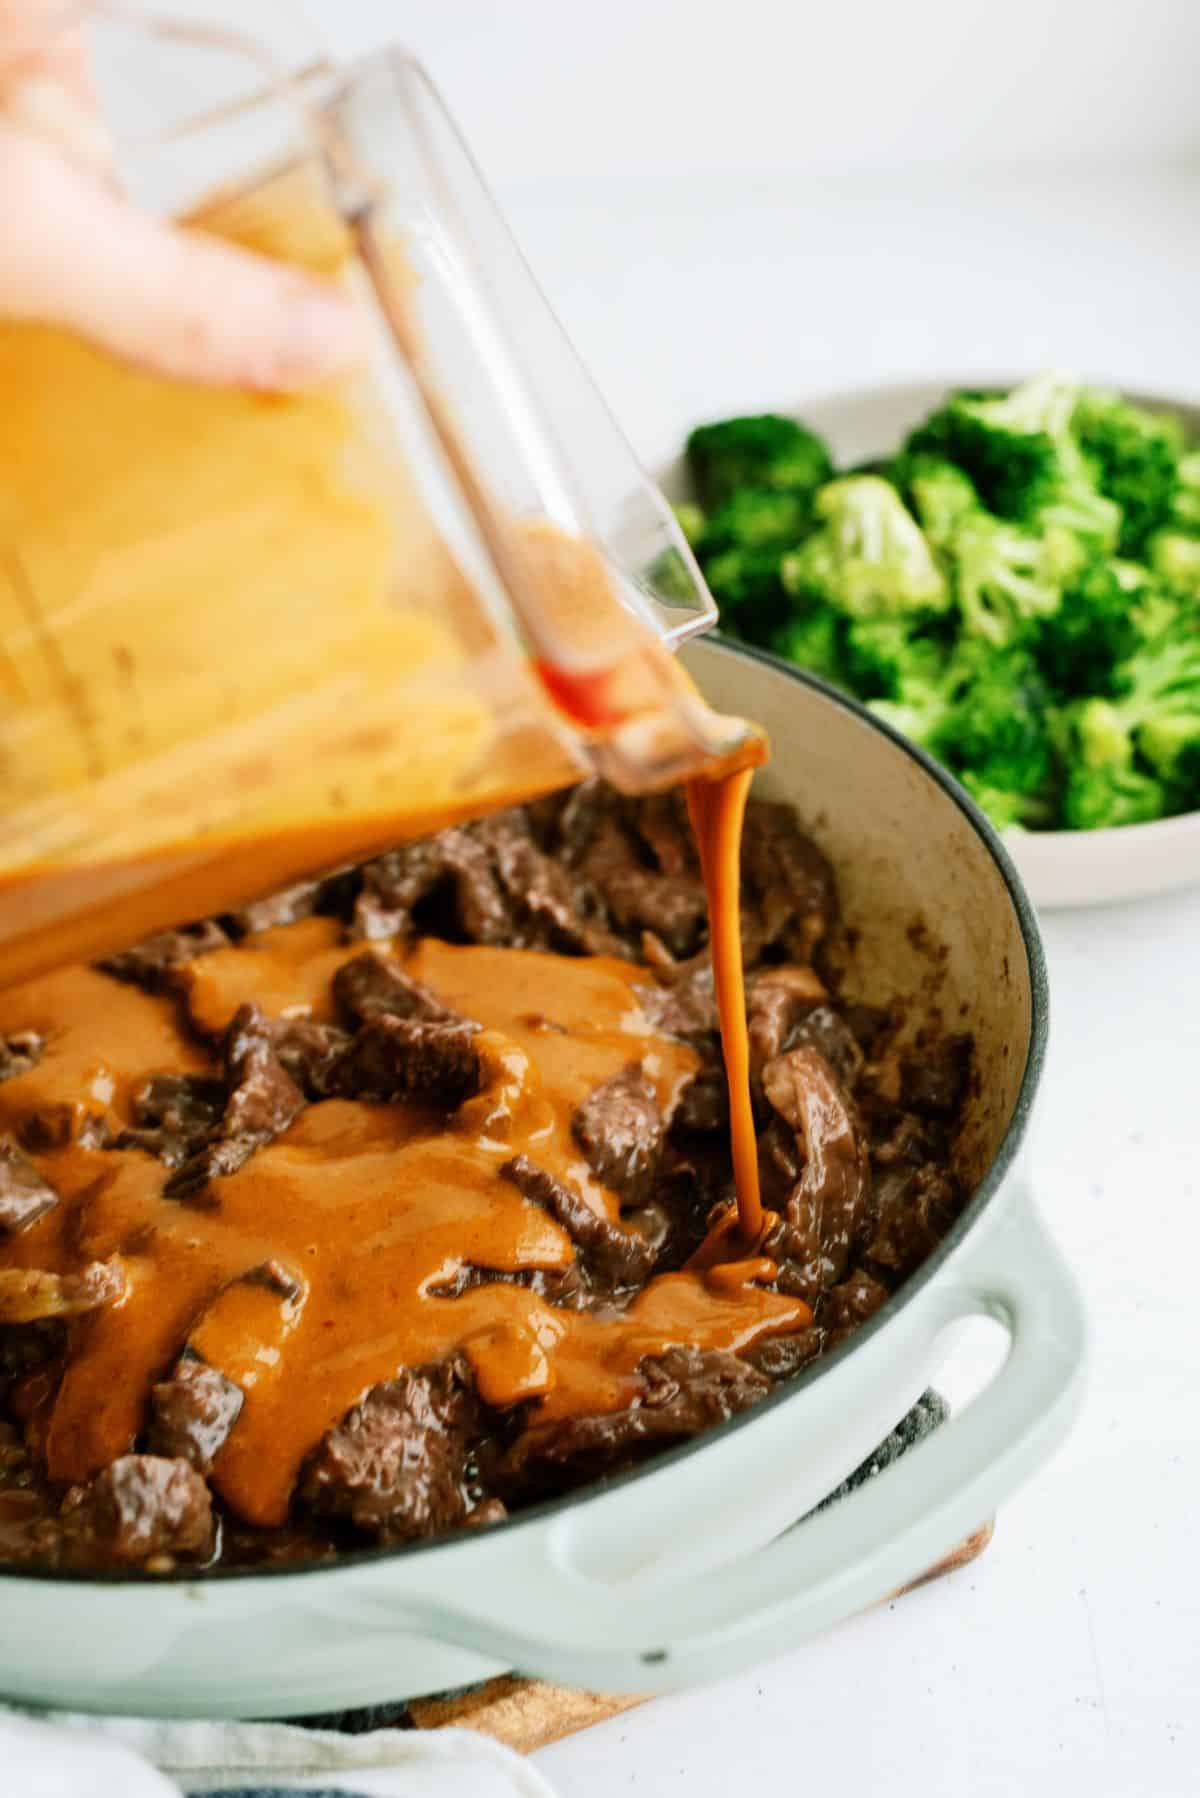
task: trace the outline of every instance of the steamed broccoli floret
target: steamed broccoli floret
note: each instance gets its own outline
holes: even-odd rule
[[[1194,713],[1178,712],[1149,719],[1138,732],[1138,747],[1144,759],[1169,788],[1173,810],[1200,809],[1200,700]]]
[[[1181,456],[1178,463],[1176,488],[1173,496],[1170,515],[1171,523],[1186,532],[1200,535],[1200,450],[1194,450]]]
[[[758,644],[767,644],[771,634],[790,614],[792,603],[780,582],[780,550],[776,547],[732,547],[712,556],[701,557],[705,578],[719,609],[721,628]]]
[[[846,674],[855,693],[865,699],[896,697],[904,680],[931,678],[937,675],[944,657],[940,646],[923,632],[923,620],[914,627],[911,618],[883,618],[854,619],[845,630],[843,652]]]
[[[1180,593],[1200,596],[1200,537],[1193,537],[1172,529],[1158,531],[1148,542],[1147,552],[1151,568],[1168,587]]]
[[[700,544],[702,554],[707,555],[732,546],[755,547],[787,547],[798,542],[810,521],[811,509],[805,497],[792,493],[767,489],[743,488],[730,495],[708,517]]]
[[[1069,768],[1062,804],[1063,822],[1068,828],[1082,830],[1117,827],[1152,821],[1163,816],[1167,808],[1167,795],[1161,782],[1130,765],[1106,764],[1096,769],[1078,761]]]
[[[938,735],[938,748],[957,770],[971,770],[996,788],[1031,798],[1044,793],[1053,769],[1053,756],[1048,730],[1049,694],[1033,658],[1018,648],[999,653],[975,644],[963,644],[951,659],[947,675],[956,697]]]
[[[958,778],[998,831],[1027,828],[1029,821],[1029,802],[1025,796],[998,788],[972,770],[964,770]]]
[[[1056,542],[1024,531],[1015,525],[977,511],[964,517],[954,534],[950,550],[956,570],[956,590],[964,631],[1002,648],[1031,633],[1037,624],[1057,610],[1061,597],[1063,572]]]
[[[1086,390],[1079,397],[1071,419],[1073,434],[1090,462],[1100,492],[1120,506],[1122,519],[1119,547],[1122,555],[1140,555],[1150,534],[1168,520],[1176,485],[1178,464],[1184,445],[1181,423],[1173,416],[1151,414],[1110,391]]]
[[[842,653],[844,621],[829,608],[818,604],[801,613],[795,613],[775,630],[768,645],[775,654],[835,684],[853,687],[853,682],[848,679]]]
[[[783,558],[782,571],[783,586],[794,595],[822,600],[848,616],[857,618],[945,612],[952,599],[926,540],[894,488],[879,476],[857,475],[835,481],[821,488],[814,503],[820,527],[798,547]]]
[[[687,439],[686,454],[696,488],[703,505],[714,508],[742,487],[762,487],[810,495],[831,478],[834,468],[826,445],[813,433],[789,418],[769,414],[733,418],[695,428]]]
[[[1001,517],[1033,528],[1062,527],[1099,549],[1115,548],[1121,522],[1119,506],[1099,491],[1090,468],[1068,430],[1077,399],[1077,387],[1057,376],[1043,376],[1005,394],[957,393],[908,439],[907,452],[943,457],[969,474],[986,508]]]
[[[946,548],[961,520],[968,514],[979,509],[978,495],[969,477],[951,463],[929,456],[918,456],[899,458],[892,477],[904,493],[930,542],[937,548]]]
[[[1033,646],[1042,671],[1061,691],[1075,696],[1108,691],[1116,664],[1133,652],[1140,637],[1131,602],[1131,586],[1136,588],[1140,571],[1135,569],[1132,584],[1121,572],[1131,565],[1096,558],[1065,584],[1058,607],[1040,620]]]

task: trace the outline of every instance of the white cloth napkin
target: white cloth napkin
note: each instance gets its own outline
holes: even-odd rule
[[[429,1732],[388,1729],[357,1735],[278,1724],[109,1719],[64,1712],[43,1713],[0,1707],[0,1791],[18,1798],[178,1798],[179,1793],[235,1792],[248,1798],[272,1798],[291,1792],[363,1794],[365,1798],[553,1798],[552,1789],[535,1769],[510,1750],[480,1735],[454,1728]]]

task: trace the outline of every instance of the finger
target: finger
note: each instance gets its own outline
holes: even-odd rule
[[[208,383],[279,391],[305,387],[351,365],[363,352],[362,320],[353,301],[331,284],[291,267],[140,214],[45,143],[0,119],[0,315],[62,325],[126,358],[165,374]]]

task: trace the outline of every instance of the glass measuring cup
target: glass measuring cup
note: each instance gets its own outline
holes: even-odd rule
[[[387,52],[344,70],[280,43],[213,32],[205,4],[97,9],[99,75],[129,90],[116,111],[125,180],[135,198],[258,251],[326,273],[354,291],[368,321],[372,352],[363,370],[303,397],[211,392],[138,372],[54,329],[0,324],[0,428],[9,438],[0,504],[0,629],[6,702],[0,720],[0,983],[116,946],[179,920],[224,909],[282,883],[600,771],[630,791],[666,785],[737,752],[745,727],[709,713],[669,653],[716,613],[667,506],[649,485],[543,301],[428,79],[407,56]]]

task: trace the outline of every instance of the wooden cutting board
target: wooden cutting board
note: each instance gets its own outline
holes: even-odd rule
[[[309,1725],[355,1732],[384,1727],[431,1729],[453,1726],[481,1732],[525,1754],[651,1700],[641,1697],[602,1695],[578,1691],[509,1674],[457,1692],[436,1695],[397,1704],[304,1719]],[[879,1448],[818,1508],[825,1509],[907,1452],[948,1418],[948,1407],[938,1394],[928,1391]],[[975,1560],[992,1539],[993,1524],[990,1520],[927,1571],[893,1596],[898,1597]]]

